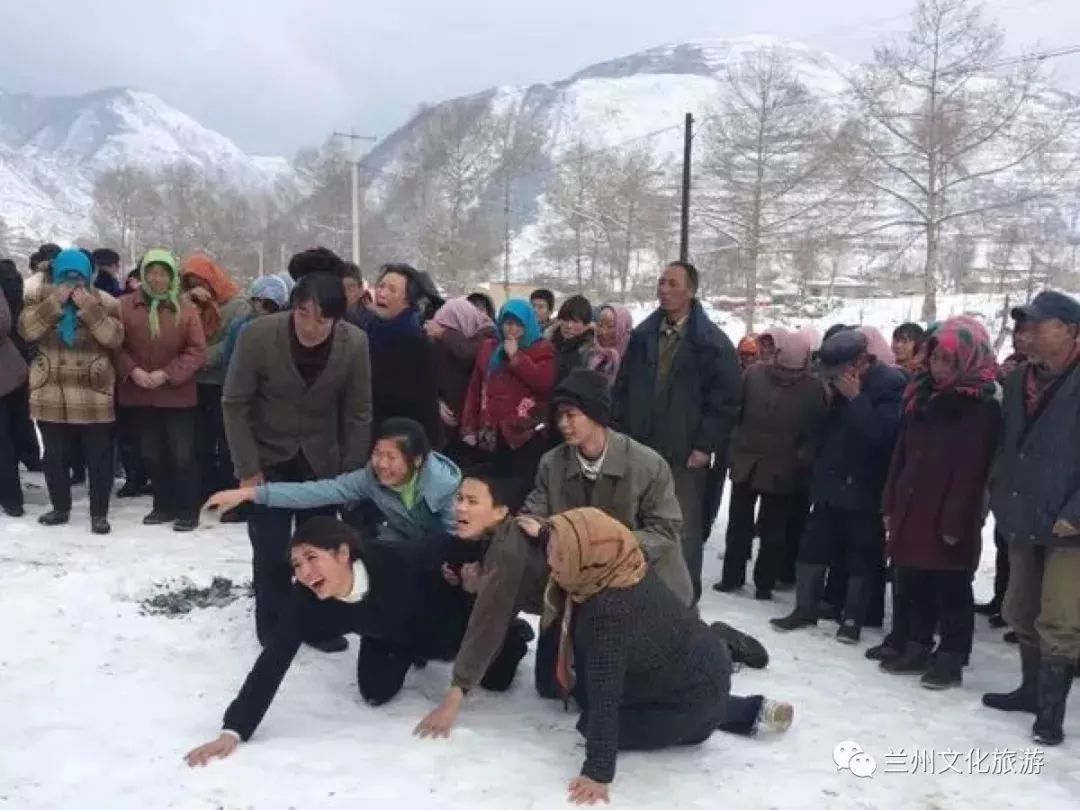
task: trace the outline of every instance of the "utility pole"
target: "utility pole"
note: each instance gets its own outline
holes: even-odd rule
[[[693,116],[689,112],[685,114],[684,135],[684,149],[682,179],[680,249],[679,255],[680,261],[686,262],[689,258],[689,232],[690,210],[691,174],[692,142],[693,134]]]
[[[373,136],[365,136],[357,135],[354,130],[350,129],[349,133],[337,132],[332,133],[336,137],[348,138],[350,142],[350,153],[352,201],[352,259],[353,263],[359,263],[359,212],[360,208],[359,193],[359,153],[356,144],[361,141],[371,143],[377,142],[377,138]]]

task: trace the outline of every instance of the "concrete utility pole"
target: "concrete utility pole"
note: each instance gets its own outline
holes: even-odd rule
[[[347,138],[350,142],[350,152],[352,203],[352,259],[353,263],[359,263],[359,212],[360,208],[359,193],[359,161],[360,157],[357,147],[357,142],[375,143],[379,138],[372,136],[364,136],[358,135],[352,129],[347,133],[334,131],[333,136]]]
[[[693,116],[689,112],[685,114],[684,129],[684,153],[682,171],[680,246],[679,255],[681,261],[685,262],[689,260],[689,234],[690,212],[691,176],[692,144],[693,140]]]

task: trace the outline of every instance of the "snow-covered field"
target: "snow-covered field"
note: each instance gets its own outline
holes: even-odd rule
[[[441,695],[449,679],[448,665],[435,663],[410,674],[403,694],[388,706],[373,710],[359,703],[354,684],[355,638],[348,654],[330,656],[304,649],[256,736],[228,760],[190,771],[180,759],[186,750],[216,734],[221,713],[256,655],[250,598],[176,618],[141,615],[139,604],[161,580],[186,577],[205,587],[216,574],[243,581],[250,577],[250,548],[243,527],[211,524],[189,536],[139,525],[148,503],[114,502],[114,535],[99,538],[88,533],[84,490],[69,527],[44,531],[35,523],[47,500],[39,476],[31,476],[27,518],[0,518],[0,808],[213,808],[222,810],[387,807],[564,808],[565,786],[581,765],[583,750],[570,714],[532,692],[530,660],[509,695],[476,694],[449,742],[418,741],[410,730]],[[1075,807],[1080,791],[1080,709],[1074,696],[1064,748],[1045,751],[1041,773],[994,773],[1013,751],[1016,772],[1023,768],[1031,717],[994,714],[978,704],[983,690],[1012,687],[1017,677],[1016,651],[979,620],[977,646],[962,689],[939,693],[921,689],[914,678],[881,674],[862,652],[881,637],[871,630],[856,648],[837,644],[827,624],[814,631],[783,635],[771,631],[766,620],[787,610],[792,594],[779,594],[772,604],[706,590],[704,617],[724,619],[759,636],[771,650],[772,662],[767,671],[742,671],[733,678],[736,691],[786,698],[796,705],[796,723],[786,736],[747,739],[718,734],[698,749],[621,755],[612,804],[625,808],[966,808]],[[877,760],[874,778],[859,778],[833,765],[833,748],[841,741],[854,740]],[[889,772],[902,764],[886,755],[902,750],[910,756],[934,757],[933,773]],[[717,579],[724,524],[723,512],[709,547],[707,581]],[[985,598],[992,566],[992,544],[988,544],[977,590]]]

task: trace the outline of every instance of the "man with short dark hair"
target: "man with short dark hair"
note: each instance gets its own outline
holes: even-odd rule
[[[709,320],[697,298],[698,272],[691,263],[673,262],[665,268],[658,283],[659,309],[634,330],[614,387],[614,424],[622,432],[656,451],[669,463],[682,513],[682,544],[696,599],[700,597],[704,547],[710,527],[704,526],[706,494],[712,457],[724,465],[740,401],[741,374],[735,349],[727,335]]]
[[[299,482],[331,477],[362,467],[369,455],[372,417],[371,382],[367,338],[363,332],[342,321],[347,304],[340,276],[324,272],[302,273],[292,296],[293,310],[254,319],[240,332],[224,385],[223,404],[225,427],[237,477],[245,488],[269,482]],[[270,638],[289,591],[291,576],[286,553],[294,522],[302,523],[312,512],[255,506],[247,527],[253,550],[257,635],[263,644]],[[344,649],[344,639],[335,639],[323,649]]]
[[[1002,614],[1019,639],[1022,670],[1022,685],[1011,693],[983,695],[984,705],[1001,710],[1033,712],[1036,716],[1032,734],[1037,743],[1056,746],[1064,740],[1063,725],[1067,701],[1080,651],[1080,456],[1074,449],[1080,444],[1080,302],[1059,292],[1044,291],[1026,306],[1013,310],[1012,317],[1030,327],[1029,356],[1006,380],[1003,408],[1005,427],[1000,457],[991,480],[991,509],[1009,550],[1009,579]]]
[[[373,303],[371,294],[365,289],[364,281],[360,267],[354,263],[348,261],[345,265],[345,271],[342,278],[347,301],[345,320],[366,331],[375,316],[371,309]]]
[[[123,294],[123,287],[119,281],[120,265],[120,256],[116,251],[106,248],[99,248],[91,253],[95,273],[94,284],[96,288],[104,291],[117,298]]]
[[[891,346],[897,365],[910,377],[925,369],[925,359],[923,355],[923,346],[926,339],[926,330],[917,323],[908,322],[900,325],[893,332]]]
[[[542,330],[546,333],[552,325],[553,318],[555,310],[555,297],[552,291],[544,288],[540,288],[535,290],[531,293],[529,298],[530,304],[536,314]]]

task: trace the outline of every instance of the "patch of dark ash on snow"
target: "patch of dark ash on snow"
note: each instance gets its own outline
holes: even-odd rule
[[[174,582],[159,583],[156,587],[162,590],[154,595],[140,601],[140,613],[144,615],[159,616],[180,616],[185,615],[196,609],[221,608],[241,598],[253,596],[253,589],[251,583],[234,583],[231,579],[223,577],[214,577],[208,587],[198,587],[193,584],[181,585]]]

